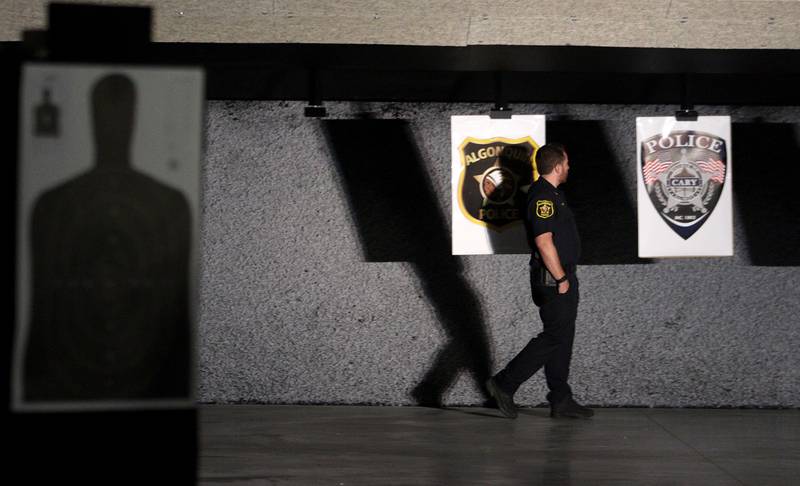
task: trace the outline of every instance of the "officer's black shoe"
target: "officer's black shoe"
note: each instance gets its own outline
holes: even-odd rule
[[[556,404],[551,404],[551,411],[550,416],[554,418],[570,417],[573,418],[588,418],[594,416],[594,411],[577,403],[571,396],[567,396]]]
[[[502,390],[495,381],[493,377],[487,380],[486,385],[488,392],[496,401],[499,409],[503,415],[509,418],[517,418],[517,408],[513,401],[513,397]]]

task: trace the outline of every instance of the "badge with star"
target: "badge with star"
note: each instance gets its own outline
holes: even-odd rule
[[[554,212],[554,203],[549,200],[536,200],[536,217],[543,219],[547,219],[553,216]]]
[[[725,139],[714,134],[693,130],[675,130],[666,135],[660,134],[650,137],[642,142],[640,166],[643,181],[649,197],[654,207],[667,225],[684,240],[688,239],[705,224],[714,210],[722,193],[728,170],[728,147]]]

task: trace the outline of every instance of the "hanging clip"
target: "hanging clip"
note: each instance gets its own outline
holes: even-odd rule
[[[695,111],[693,106],[689,104],[682,104],[680,110],[675,112],[675,117],[677,121],[697,121],[698,117],[697,111]]]
[[[304,109],[304,113],[305,117],[318,118],[326,117],[327,113],[326,108],[323,106],[321,98],[321,84],[317,69],[313,68],[309,70],[308,87],[309,85],[309,104]]]
[[[512,116],[512,109],[505,105],[499,105],[497,103],[490,113],[490,118],[495,119],[510,119]]]
[[[679,110],[675,112],[675,117],[677,121],[697,121],[698,115],[697,111],[695,111],[694,106],[689,101],[689,79],[687,74],[683,74],[681,78],[681,106]]]
[[[501,70],[494,73],[494,92],[495,104],[490,113],[490,119],[510,119],[512,115],[512,110],[505,101],[503,89],[504,79],[504,74]]]

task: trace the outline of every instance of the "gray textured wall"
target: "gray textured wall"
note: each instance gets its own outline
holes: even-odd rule
[[[536,0],[339,0],[335,1],[307,0],[93,0],[102,4],[148,5],[153,7],[153,38],[160,42],[299,43],[387,44],[464,46],[469,45],[583,45],[602,46],[735,49],[745,48],[800,49],[800,32],[797,28],[800,11],[800,0]],[[22,30],[46,26],[46,0],[0,0],[0,40],[20,40]],[[87,3],[87,0],[61,0],[62,2]]]
[[[525,255],[450,257],[450,115],[485,113],[488,105],[328,103],[330,121],[303,118],[301,102],[211,102],[208,107],[203,212],[199,400],[205,402],[328,403],[414,404],[415,387],[427,401],[440,397],[445,404],[480,404],[484,400],[477,381],[506,363],[541,327],[530,297]],[[597,405],[693,406],[800,406],[800,297],[798,204],[792,204],[790,180],[800,162],[800,107],[698,107],[702,114],[731,114],[734,123],[735,257],[638,262],[635,250],[635,116],[671,114],[672,106],[516,105],[517,113],[548,113],[548,134],[569,138],[573,127],[591,126],[590,148],[571,140],[571,181],[579,181],[582,168],[605,163],[617,184],[616,210],[605,213],[612,235],[587,219],[581,230],[590,261],[580,268],[581,296],[572,373],[573,389],[580,400]],[[377,173],[401,178],[386,194],[418,194],[410,210],[381,201],[382,193],[359,187],[342,159],[358,152],[360,136]],[[370,118],[381,127],[400,128],[384,146],[404,169],[386,168],[373,132],[362,130],[372,122],[344,122],[356,118]],[[538,373],[519,390],[516,402],[536,405],[544,401],[544,378]],[[407,214],[396,221],[369,221],[372,214],[382,218],[394,211],[418,214],[424,222],[418,228],[409,224]],[[342,139],[357,143],[350,155],[339,145]],[[404,126],[384,120],[408,120]]]

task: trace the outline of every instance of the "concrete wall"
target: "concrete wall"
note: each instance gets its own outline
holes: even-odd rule
[[[334,1],[290,0],[100,0],[96,3],[146,5],[154,6],[154,40],[166,42],[297,43],[334,43],[432,45],[577,45],[643,47],[715,48],[800,48],[800,1],[744,0],[510,0],[495,1],[481,0],[344,0]],[[46,24],[46,2],[42,0],[1,0],[0,5],[0,41],[19,40],[22,29],[43,28]]]
[[[450,257],[450,115],[486,113],[487,105],[328,103],[328,120],[304,119],[300,102],[210,102],[208,109],[203,212],[199,399],[204,402],[331,403],[410,404],[440,400],[447,404],[481,404],[481,380],[503,366],[541,327],[529,295],[526,255]],[[518,113],[547,113],[549,139],[565,141],[571,153],[571,179],[566,188],[577,214],[585,251],[580,271],[581,297],[572,375],[573,388],[580,400],[597,405],[690,406],[800,406],[800,248],[800,207],[794,198],[800,165],[800,107],[697,107],[704,114],[731,114],[733,121],[735,257],[642,261],[636,257],[635,196],[635,115],[669,115],[672,106],[558,105],[513,106]],[[523,404],[541,404],[546,391],[542,375],[536,375],[519,390],[516,400]]]

